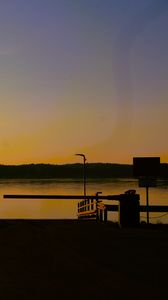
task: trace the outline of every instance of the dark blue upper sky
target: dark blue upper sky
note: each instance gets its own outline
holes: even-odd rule
[[[161,153],[163,159],[168,158],[167,132],[168,128],[167,117],[168,104],[167,100],[168,92],[167,84],[168,78],[168,40],[167,36],[168,20],[168,0],[33,0],[2,0],[0,4],[0,71],[1,131],[2,143],[0,150],[2,160],[11,162],[28,161],[66,161],[71,160],[71,154],[78,149],[87,152],[91,160],[128,161],[130,156],[142,154],[147,155]],[[52,147],[43,147],[49,143]]]

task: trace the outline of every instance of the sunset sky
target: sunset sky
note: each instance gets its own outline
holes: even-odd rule
[[[89,162],[103,162],[132,163],[132,156],[161,156],[161,162],[168,162],[168,4],[168,0],[28,0],[0,0],[0,135],[1,139],[0,148],[0,164],[45,163],[54,163],[58,164],[79,162],[80,158],[73,155],[77,153],[85,153]]]

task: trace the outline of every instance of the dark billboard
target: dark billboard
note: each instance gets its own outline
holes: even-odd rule
[[[134,157],[133,160],[133,176],[138,177],[155,177],[159,176],[160,168],[160,157]]]

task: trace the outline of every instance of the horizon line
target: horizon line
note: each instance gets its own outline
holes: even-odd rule
[[[39,165],[49,165],[56,166],[60,165],[58,166],[69,165],[83,165],[83,163],[82,162],[68,163],[41,163],[43,162],[36,163],[30,162],[32,163],[27,163],[11,164],[1,164],[0,162],[0,167],[3,166],[22,166]],[[127,163],[111,162],[87,162],[86,164],[102,164],[106,165],[104,164],[117,165],[127,165],[131,166],[134,164],[132,163]],[[168,162],[160,162],[160,164],[168,164]]]

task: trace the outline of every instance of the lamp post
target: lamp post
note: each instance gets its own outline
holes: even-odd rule
[[[83,181],[84,195],[84,200],[86,197],[86,158],[84,154],[78,153],[74,155],[81,156],[83,159]]]

